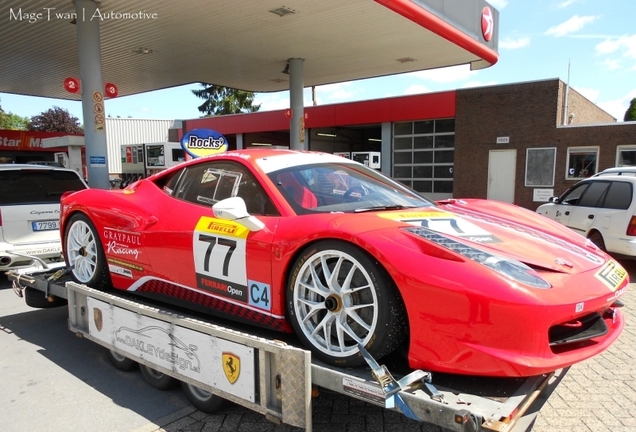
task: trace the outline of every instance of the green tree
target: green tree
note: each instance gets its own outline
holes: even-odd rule
[[[255,112],[260,109],[260,105],[253,105],[254,93],[237,89],[215,85],[213,84],[201,83],[202,89],[198,90],[192,90],[194,95],[205,100],[203,104],[198,107],[198,110],[206,116],[211,116],[233,114]]]
[[[624,121],[636,121],[636,98],[633,98],[631,101],[629,106],[625,113],[624,117]]]
[[[17,115],[10,112],[5,112],[0,105],[0,130],[27,130],[29,126],[30,122],[29,117],[21,117]]]
[[[31,123],[29,130],[37,131],[56,132],[64,132],[74,134],[83,134],[83,129],[79,123],[79,119],[73,116],[65,109],[55,106],[54,107],[38,115],[31,117]]]

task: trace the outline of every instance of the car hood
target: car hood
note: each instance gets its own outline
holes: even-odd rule
[[[416,226],[432,231],[487,252],[515,259],[532,267],[567,273],[578,273],[596,268],[603,264],[609,257],[585,238],[550,220],[534,212],[510,204],[485,200],[449,200],[432,207],[360,214],[350,220],[352,230],[360,233],[380,229],[402,228]]]

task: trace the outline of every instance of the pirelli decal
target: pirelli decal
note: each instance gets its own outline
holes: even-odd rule
[[[627,271],[619,264],[615,260],[610,260],[602,266],[599,270],[594,276],[601,281],[605,285],[613,292],[617,290],[627,278]]]

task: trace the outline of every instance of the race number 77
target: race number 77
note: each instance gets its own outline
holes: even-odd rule
[[[233,253],[237,246],[237,241],[225,238],[220,238],[203,234],[199,234],[199,241],[208,243],[208,246],[206,250],[204,264],[204,271],[209,272],[210,263],[211,259],[212,251],[215,245],[224,246],[228,247],[224,260],[223,265],[223,276],[228,276],[229,263]]]

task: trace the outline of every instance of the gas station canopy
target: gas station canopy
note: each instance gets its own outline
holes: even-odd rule
[[[81,99],[81,93],[67,93],[63,84],[66,77],[79,77],[77,20],[99,20],[103,81],[116,84],[122,96],[197,82],[203,82],[258,92],[289,90],[289,75],[283,72],[290,58],[299,58],[304,60],[303,82],[306,87],[469,63],[474,68],[488,67],[497,61],[498,12],[483,0],[193,0],[167,1],[145,0],[101,0],[96,13],[84,16],[77,11],[72,0],[4,0],[1,7],[0,46],[0,92],[66,99]]]

